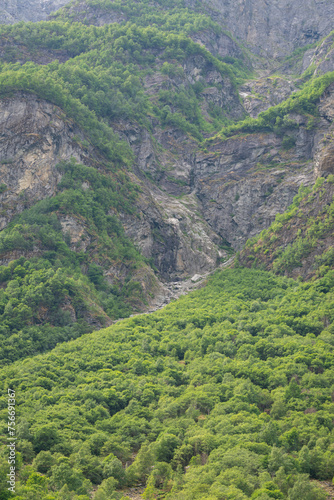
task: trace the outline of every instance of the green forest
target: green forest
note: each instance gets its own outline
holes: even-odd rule
[[[74,161],[59,163],[58,169],[63,175],[58,187],[58,194],[51,198],[42,200],[20,214],[0,235],[0,254],[4,255],[14,250],[23,254],[20,258],[12,261],[6,266],[0,266],[0,339],[1,365],[53,348],[57,343],[73,338],[92,330],[88,317],[93,318],[103,326],[111,318],[127,317],[132,311],[134,305],[143,301],[139,283],[131,279],[134,270],[148,264],[130,240],[125,236],[123,228],[116,215],[118,210],[133,213],[133,202],[138,193],[138,187],[127,181],[120,171],[114,178],[100,173],[94,168],[81,165]],[[63,215],[74,217],[85,229],[82,238],[88,242],[85,251],[73,248],[70,234],[64,231],[59,220]],[[128,273],[126,281],[119,280],[110,285],[102,273],[109,265],[127,265]],[[74,312],[61,306],[69,299]],[[89,190],[82,187],[84,182],[89,183]],[[33,250],[34,256],[28,257]]]
[[[181,17],[177,16],[180,24],[164,30],[155,26],[143,26],[129,22],[124,25],[113,24],[100,27],[88,26],[75,22],[69,26],[68,22],[54,21],[35,24],[31,23],[0,27],[0,39],[12,41],[0,67],[0,94],[5,95],[16,90],[23,90],[35,93],[59,106],[86,131],[90,139],[114,164],[131,163],[131,152],[125,143],[118,140],[110,127],[113,121],[120,118],[134,120],[151,130],[153,120],[159,120],[162,126],[170,124],[189,134],[198,141],[203,141],[203,133],[212,133],[225,124],[229,123],[229,117],[212,108],[209,119],[203,116],[200,105],[203,99],[201,93],[207,85],[204,78],[190,84],[184,76],[183,64],[189,56],[203,58],[203,76],[211,67],[217,71],[235,87],[237,80],[249,73],[246,66],[232,57],[228,64],[216,58],[202,46],[194,42],[186,34],[188,29],[202,29],[202,25],[196,26],[196,16],[191,16],[184,31]],[[170,84],[152,96],[142,85],[145,78],[156,71],[169,76]],[[54,60],[44,66],[29,61],[22,65],[18,60],[22,55],[22,45],[29,52],[32,61],[38,50],[47,49],[52,51]],[[58,51],[64,51],[68,60],[61,64],[57,58]]]
[[[144,499],[266,499],[313,500],[326,498],[316,480],[332,480],[334,467],[333,449],[334,383],[333,360],[333,270],[315,282],[300,283],[259,270],[242,268],[215,273],[204,288],[178,300],[157,313],[136,316],[106,329],[57,346],[52,352],[14,363],[0,371],[3,395],[9,386],[16,391],[20,414],[17,430],[20,468],[16,499],[88,499],[92,491],[96,491],[94,498],[101,500],[122,498],[121,488],[146,483]],[[3,432],[6,424],[6,396],[1,399]],[[7,465],[4,453],[1,467],[3,483]]]
[[[221,26],[217,12],[199,1],[191,3],[180,0],[90,0],[71,2],[44,21],[0,25],[0,101],[31,94],[52,104],[58,117],[81,131],[72,139],[89,160],[63,159],[54,167],[58,180],[53,196],[28,202],[23,191],[17,196],[21,208],[0,233],[0,430],[0,500],[132,500],[132,490],[139,487],[143,500],[329,500],[324,486],[334,482],[334,177],[331,164],[313,183],[293,187],[289,207],[242,247],[229,267],[206,273],[194,290],[152,313],[145,313],[159,279],[166,285],[155,264],[126,233],[124,220],[141,221],[143,203],[159,212],[159,175],[169,170],[157,158],[156,177],[149,171],[138,172],[137,147],[144,130],[156,151],[168,151],[178,167],[195,161],[195,152],[208,153],[208,163],[218,161],[215,144],[227,144],[230,137],[241,141],[250,134],[272,136],[271,150],[277,147],[287,163],[299,132],[312,133],[321,121],[322,128],[313,140],[332,151],[333,128],[324,139],[324,121],[334,120],[331,113],[320,117],[319,103],[334,81],[334,71],[317,75],[312,66],[295,80],[296,90],[280,103],[251,118],[244,110],[238,88],[258,76],[252,64],[260,59]],[[235,53],[222,57],[209,51],[195,36],[211,34],[215,40],[226,35]],[[8,431],[15,422],[16,492],[8,490]],[[161,225],[169,218],[186,231],[172,209],[175,201],[187,208],[196,188],[190,172],[189,198],[168,193],[171,212],[161,211]],[[301,60],[308,49],[318,49],[322,40],[297,49],[280,63]],[[222,250],[216,266],[235,253],[221,234],[214,243]],[[15,158],[1,151],[0,168],[15,168]],[[154,218],[149,231],[157,240],[167,238]],[[171,130],[171,143],[159,142],[155,137]],[[8,406],[8,389],[15,392],[16,404]],[[3,202],[0,217],[8,214],[13,207]],[[79,228],[75,242],[67,221]],[[212,182],[224,175],[219,162]],[[0,183],[0,197],[10,190],[6,183]],[[219,102],[205,100],[209,89]],[[152,288],[146,287],[141,276],[149,276]],[[300,154],[298,166],[311,163]],[[179,187],[189,181],[174,178]],[[132,129],[141,131],[132,142]],[[176,155],[183,146],[188,156]],[[232,185],[240,174],[231,172]],[[269,198],[274,188],[269,187],[264,197]],[[114,20],[99,23],[99,16]],[[146,180],[153,190],[144,191]],[[282,171],[286,164],[273,164]]]

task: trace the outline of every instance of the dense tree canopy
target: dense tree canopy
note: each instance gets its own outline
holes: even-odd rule
[[[13,260],[6,266],[0,266],[0,364],[5,364],[30,355],[53,348],[56,344],[92,330],[88,316],[95,319],[103,325],[112,318],[125,317],[131,313],[134,300],[142,295],[140,285],[131,279],[132,272],[147,262],[126,236],[117,216],[118,212],[133,213],[138,187],[129,182],[121,173],[99,172],[94,168],[81,165],[73,160],[57,165],[62,177],[56,196],[41,201],[21,213],[0,235],[0,254],[4,256],[13,251],[23,254],[18,260]],[[71,217],[82,229],[81,241],[86,242],[85,251],[80,247],[80,241],[73,245],[70,235],[61,224],[62,217]],[[116,279],[112,285],[104,278],[104,270],[117,265],[127,265],[128,277],[126,281]]]

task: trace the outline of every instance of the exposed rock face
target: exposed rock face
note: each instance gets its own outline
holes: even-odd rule
[[[194,144],[183,135],[169,129],[156,132],[157,139],[170,151],[163,158],[177,158],[172,167],[182,177],[185,185],[182,197],[178,200],[165,191],[168,185],[163,182],[160,187],[149,182],[144,174],[150,158],[160,157],[150,137],[143,137],[140,129],[122,126],[122,133],[131,142],[138,159],[133,180],[141,185],[142,193],[138,201],[139,218],[122,215],[122,221],[126,232],[142,251],[145,257],[152,258],[162,278],[173,280],[214,269],[219,258],[225,255],[217,247],[225,239],[235,248],[240,248],[247,238],[269,226],[278,212],[283,212],[291,202],[301,183],[308,184],[314,181],[315,176],[332,169],[332,146],[322,140],[329,133],[333,114],[333,85],[327,92],[320,105],[320,121],[315,130],[306,130],[306,120],[301,117],[293,117],[302,123],[298,130],[291,131],[297,145],[286,151],[282,145],[283,139],[273,134],[253,134],[242,137],[234,137],[213,145],[208,153],[200,152],[194,154]],[[0,104],[1,159],[0,182],[8,188],[1,194],[2,210],[1,227],[5,227],[15,214],[36,201],[54,195],[60,176],[55,167],[59,160],[73,156],[83,163],[92,164],[92,152],[82,149],[76,138],[84,139],[83,135],[71,121],[65,119],[58,108],[32,95],[19,94],[14,97],[3,99]],[[89,238],[79,221],[63,219],[63,230],[70,233],[73,249],[84,250],[89,243]],[[174,178],[170,190],[176,186]],[[151,166],[154,173],[154,162]]]
[[[322,121],[328,124],[326,129],[322,135],[319,134],[317,149],[315,156],[315,173],[317,177],[321,176],[325,177],[330,174],[334,174],[334,145],[333,141],[334,123],[334,84],[331,83],[319,105],[319,111]]]
[[[318,2],[311,0],[276,0],[272,2],[265,0],[207,0],[207,4],[212,10],[212,17],[227,28],[236,38],[244,42],[253,53],[266,57],[281,58],[288,55],[296,48],[312,43],[329,34],[333,27],[332,20],[334,16],[334,3],[330,0],[325,0]],[[187,0],[191,6],[193,0]]]
[[[57,10],[69,2],[69,0],[4,0],[1,2],[0,13],[0,24],[12,24],[21,21],[30,21],[34,22],[38,21],[45,20],[50,13]]]
[[[176,279],[191,276],[197,272],[206,272],[215,268],[220,257],[225,256],[224,252],[218,250],[217,245],[221,240],[210,228],[205,222],[199,213],[200,205],[194,194],[182,197],[182,201],[172,198],[161,191],[152,187],[150,192],[146,187],[139,201],[139,205],[141,212],[141,222],[125,216],[122,221],[127,235],[131,237],[141,249],[143,254],[147,257],[153,257],[155,266],[159,269],[161,276],[166,280]]]
[[[245,59],[245,55],[240,46],[229,36],[225,32],[220,33],[216,33],[211,30],[204,30],[190,36],[195,42],[205,46],[207,50],[213,54],[214,56],[223,58],[228,57],[232,57],[241,59]]]
[[[334,35],[332,34],[324,39],[320,45],[314,49],[311,49],[305,53],[303,60],[303,70],[305,71],[309,68],[313,70],[316,75],[320,75],[330,71],[334,71]]]
[[[287,56],[295,49],[314,42],[329,34],[332,29],[332,20],[334,16],[334,5],[332,0],[323,0],[319,3],[312,0],[276,0],[272,3],[265,0],[207,0],[200,6],[220,25],[232,33],[235,38],[245,44],[253,54],[275,59]],[[98,7],[87,7],[83,1],[70,6],[70,11],[80,22],[85,18],[86,22],[97,25],[114,22],[122,22],[127,20],[126,13],[116,10],[103,11]],[[241,57],[241,51],[237,44],[227,35],[217,35],[212,32],[204,32],[193,35],[194,40],[205,45],[213,54],[221,56]],[[185,0],[185,6],[191,9],[198,8],[195,0]],[[157,9],[161,9],[161,5],[157,3]],[[63,5],[67,3],[63,0]]]
[[[300,186],[312,184],[316,177],[332,169],[332,146],[323,141],[323,136],[331,137],[331,123],[333,119],[333,95],[330,86],[320,105],[320,118],[315,129],[309,129],[306,118],[298,115],[290,116],[300,127],[286,131],[285,136],[265,133],[237,136],[213,145],[208,152],[198,151],[195,155],[192,149],[194,145],[185,136],[170,129],[154,133],[155,137],[166,150],[161,157],[149,136],[142,140],[138,139],[139,130],[132,129],[126,135],[132,138],[132,144],[137,154],[137,175],[142,178],[144,172],[154,176],[159,187],[151,185],[145,177],[145,194],[142,199],[141,213],[146,213],[159,203],[167,220],[174,225],[174,231],[167,230],[163,216],[153,231],[160,234],[158,240],[150,237],[149,223],[141,234],[127,222],[127,231],[147,256],[154,255],[156,264],[165,277],[174,275],[169,271],[173,268],[178,275],[186,268],[194,272],[202,272],[209,268],[214,259],[207,243],[205,250],[208,260],[198,260],[193,250],[200,247],[200,242],[195,243],[193,216],[181,206],[192,198],[192,214],[198,209],[210,227],[210,233],[201,221],[201,240],[206,241],[205,233],[216,244],[220,239],[228,241],[235,249],[239,249],[248,238],[258,233],[272,223],[277,213],[282,213],[290,205]],[[158,162],[168,165],[168,158],[171,164],[168,173],[154,170]],[[183,194],[182,201],[166,197],[162,189],[172,194]],[[185,185],[177,192],[175,180],[178,175]],[[284,146],[284,137],[291,137],[293,146],[288,149]],[[145,221],[159,221],[158,213]],[[172,175],[174,182],[167,183],[168,174]],[[172,163],[171,152],[179,159]],[[292,84],[287,86],[287,93],[294,89]],[[188,235],[188,241],[181,236],[182,232]],[[164,249],[164,257],[158,257]],[[261,88],[267,89],[266,84],[262,84]],[[183,263],[189,261],[188,267]]]
[[[282,138],[274,134],[250,134],[216,142],[202,151],[188,134],[169,126],[163,127],[152,118],[150,131],[136,123],[120,120],[112,124],[116,132],[130,144],[136,159],[132,179],[142,190],[137,202],[137,216],[119,214],[126,233],[148,259],[152,259],[162,281],[175,281],[213,270],[226,253],[220,249],[227,241],[234,249],[240,249],[247,239],[270,225],[276,214],[284,211],[291,203],[301,184],[310,185],[317,176],[332,173],[334,152],[331,140],[334,102],[332,85],[320,104],[320,117],[315,129],[309,131],[306,118],[297,115],[292,117],[301,126],[287,132],[296,145],[286,150]],[[55,167],[59,161],[73,156],[81,162],[99,168],[99,160],[93,150],[80,144],[85,138],[80,129],[55,106],[32,95],[23,93],[0,100],[0,185],[4,185],[1,194],[0,230],[6,227],[15,215],[39,200],[54,195],[61,176]],[[298,1],[292,4],[282,0],[269,4],[263,0],[210,0],[208,8],[213,17],[247,45],[255,54],[269,58],[281,58],[295,48],[318,39],[329,32],[334,11],[333,2],[325,0],[316,8],[311,0]],[[210,120],[210,107],[216,106],[229,118],[235,120],[242,118],[246,111],[252,117],[289,97],[296,89],[293,82],[280,77],[264,77],[249,82],[240,88],[243,106],[229,78],[221,75],[204,57],[190,55],[174,76],[164,74],[159,66],[143,82],[145,90],[156,103],[161,90],[179,91],[200,81],[204,83],[201,106],[204,115]],[[221,58],[236,57],[246,61],[246,56],[237,43],[228,35],[206,30],[193,35],[193,39]],[[332,36],[328,36],[318,48],[306,51],[301,69],[313,68],[319,75],[334,68]],[[86,251],[92,244],[93,239],[80,217],[65,216],[60,218],[64,233],[68,233],[73,251]],[[16,9],[24,20],[29,10],[30,19],[39,20],[54,8],[66,4],[63,0],[43,3],[44,10],[34,16],[34,8],[42,3],[32,1],[24,6],[18,1],[5,3],[6,15],[12,11],[12,19],[3,15],[0,22],[14,22]],[[149,294],[155,294],[154,305],[165,301],[169,293],[149,267],[142,266],[133,279],[140,281],[149,303]],[[123,13],[93,9],[83,12],[84,2],[70,6],[70,11],[79,17],[84,14],[88,22],[96,25],[127,21]],[[18,54],[11,54],[12,42],[2,41],[0,56],[15,61],[24,62],[30,58],[24,47],[14,47]],[[126,278],[127,269],[111,267],[105,272],[109,283]],[[36,55],[38,64],[46,64],[56,56],[46,51]],[[69,56],[64,52],[56,57],[64,62]],[[3,263],[17,257],[7,255]]]
[[[72,156],[84,162],[87,156],[74,139],[83,135],[78,127],[65,118],[61,110],[50,103],[40,100],[36,96],[22,93],[10,98],[0,99],[0,182],[8,188],[0,196],[2,211],[0,219],[0,226],[2,230],[14,215],[33,203],[46,197],[52,196],[55,192],[59,176],[55,169],[55,165],[62,159],[68,159]]]
[[[158,122],[152,122],[152,134],[137,124],[119,120],[112,125],[121,137],[127,141],[136,155],[136,172],[138,176],[146,179],[146,183],[150,180],[156,182],[161,190],[166,191],[171,195],[178,195],[191,194],[193,187],[192,185],[194,154],[198,146],[197,142],[180,130],[170,127],[161,128]],[[144,79],[144,88],[151,97],[158,102],[160,90],[168,90],[177,93],[184,87],[188,87],[197,82],[202,82],[206,87],[202,92],[202,111],[211,121],[208,111],[211,105],[217,106],[228,118],[239,119],[246,115],[238,95],[229,78],[220,74],[216,69],[201,56],[190,56],[183,65],[178,67],[182,72],[176,76],[169,76],[157,71]],[[169,109],[173,112],[178,110],[171,105]]]
[[[66,9],[68,9],[68,13],[77,21],[82,23],[85,19],[85,23],[90,24],[97,26],[102,26],[106,24],[127,22],[128,18],[126,14],[122,11],[102,8],[98,6],[87,5],[85,0],[77,1],[73,3],[69,0],[63,2],[63,5],[70,4]]]
[[[198,195],[202,201],[205,218],[217,233],[229,241],[234,248],[240,248],[245,242],[247,238],[259,232],[273,221],[276,214],[284,211],[298,191],[298,187],[302,183],[307,184],[313,180],[313,172],[311,168],[305,169],[306,158],[302,162],[296,157],[282,151],[282,140],[273,134],[253,134],[242,139],[232,138],[214,147],[211,154],[197,154],[196,184],[198,191]],[[293,167],[289,166],[290,161]]]
[[[323,0],[319,3],[312,0],[277,0],[271,3],[264,0],[207,0],[201,7],[224,28],[226,28],[254,54],[270,58],[282,58],[291,53],[294,49],[314,42],[329,34],[332,29],[332,20],[334,16],[334,3],[330,0]],[[0,12],[0,24],[14,23],[21,20],[28,21],[39,21],[47,18],[50,13],[69,3],[69,0],[3,0]],[[76,16],[77,20],[100,26],[107,23],[127,21],[126,14],[120,11],[104,10],[97,7],[87,7],[84,2],[78,2],[70,7],[71,14]],[[217,35],[212,32],[204,32],[194,35],[194,40],[205,45],[212,53],[221,57],[229,56],[236,57],[242,57],[241,49],[227,34]],[[186,0],[185,5],[191,9],[196,6],[194,0]]]
[[[245,109],[251,117],[256,118],[260,112],[267,110],[269,107],[277,105],[287,99],[293,92],[297,90],[293,82],[279,77],[268,77],[257,80],[251,81],[239,88],[240,94],[243,100],[243,104]]]
[[[195,166],[194,179],[197,195],[202,202],[204,216],[214,231],[231,243],[234,248],[240,248],[248,238],[258,233],[272,223],[277,213],[282,213],[291,203],[301,184],[306,185],[312,184],[318,176],[328,175],[334,171],[333,156],[334,152],[332,140],[334,113],[334,85],[332,84],[326,92],[319,106],[320,119],[315,130],[307,130],[305,117],[292,116],[300,125],[299,130],[289,132],[294,137],[295,146],[288,150],[283,149],[282,137],[271,134],[252,134],[241,137],[233,137],[212,147],[210,153],[197,153]]]
[[[259,239],[256,243],[256,249],[251,245],[243,249],[240,256],[241,264],[251,267],[256,259],[258,265],[268,270],[273,269],[277,272],[295,278],[302,277],[307,280],[315,276],[321,276],[321,267],[333,266],[333,223],[328,213],[333,202],[334,184],[327,182],[303,199],[296,214],[290,216],[287,222],[280,224],[275,231],[269,230],[269,234]],[[314,232],[314,225],[319,227],[316,240],[305,245],[303,250],[298,252],[296,242],[308,241],[308,233]],[[281,255],[295,244],[290,260],[277,261],[277,257]],[[322,233],[321,228],[326,228]],[[313,224],[313,231],[310,231]]]
[[[91,150],[82,148],[78,139],[84,140],[84,136],[78,128],[64,116],[59,108],[33,95],[22,93],[0,101],[0,184],[4,184],[6,189],[0,196],[2,210],[0,222],[2,230],[15,215],[39,200],[54,195],[61,176],[55,167],[59,161],[73,157],[85,164],[98,166]],[[138,201],[139,218],[122,216],[126,232],[139,246],[146,257],[153,258],[156,266],[164,279],[175,279],[191,275],[198,271],[207,271],[215,268],[218,258],[223,255],[218,249],[217,245],[220,241],[199,214],[199,206],[195,196],[191,196],[181,201],[171,198],[168,194],[153,186],[149,187],[136,176],[133,181],[142,186],[143,193]],[[65,232],[69,233],[73,250],[85,250],[90,243],[90,236],[78,218],[66,217],[60,220]],[[139,151],[143,156],[143,147],[140,143]],[[129,136],[134,135],[134,130],[129,129]],[[150,144],[150,151],[154,154],[153,148]]]
[[[208,89],[206,89],[201,93],[208,102],[216,102],[229,117],[236,119],[242,118],[243,110],[239,102],[238,97],[229,78],[222,76],[218,70],[210,63],[205,60],[203,56],[199,55],[195,55],[187,58],[184,67],[184,72],[187,80],[191,85],[201,80],[207,85],[218,85],[221,87],[221,91],[219,92],[217,87],[212,87],[213,91],[215,88],[215,97],[211,97],[213,92],[208,91],[207,97],[205,93]]]

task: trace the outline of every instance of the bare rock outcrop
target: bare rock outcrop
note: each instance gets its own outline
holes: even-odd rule
[[[319,105],[320,118],[315,128],[310,130],[304,117],[296,115],[292,117],[299,123],[299,128],[288,132],[295,145],[286,149],[283,142],[283,137],[270,133],[254,134],[232,137],[224,141],[217,141],[208,152],[198,152],[196,156],[196,166],[194,170],[194,183],[197,195],[202,203],[204,217],[217,234],[228,241],[234,248],[239,249],[249,237],[259,233],[273,222],[277,213],[282,213],[291,203],[301,184],[311,185],[317,177],[333,173],[333,154],[334,84],[327,89]]]
[[[275,76],[271,77],[261,78],[257,80],[252,80],[243,85],[239,88],[239,92],[242,99],[244,108],[251,117],[256,118],[261,112],[265,111],[271,107],[281,103],[289,97],[297,89],[293,81],[283,78]]]
[[[0,198],[2,209],[0,219],[0,228],[2,229],[8,224],[12,217],[37,201],[54,195],[60,177],[54,166],[62,159],[67,159],[74,157],[81,161],[88,159],[89,151],[85,152],[79,144],[80,139],[84,141],[84,136],[78,127],[70,120],[66,118],[62,111],[51,103],[42,100],[31,94],[19,93],[12,97],[0,99],[0,183],[4,186]]]

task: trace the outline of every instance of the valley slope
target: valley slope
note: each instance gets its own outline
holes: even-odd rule
[[[320,500],[327,497],[320,488],[333,477],[333,328],[334,44],[331,29],[332,3],[240,0],[232,2],[82,0],[70,2],[6,3],[0,14],[0,298],[0,361],[3,390],[14,387],[18,398],[18,496],[10,496],[5,487],[6,457],[0,463],[0,498],[64,500],[121,499],[126,488],[145,485],[144,498],[227,500],[259,499]],[[139,314],[165,306],[192,277],[202,289],[151,315]],[[236,254],[234,269],[216,272],[208,281],[202,279]],[[6,417],[6,398],[1,399],[2,417]],[[111,324],[135,313],[134,318]]]

